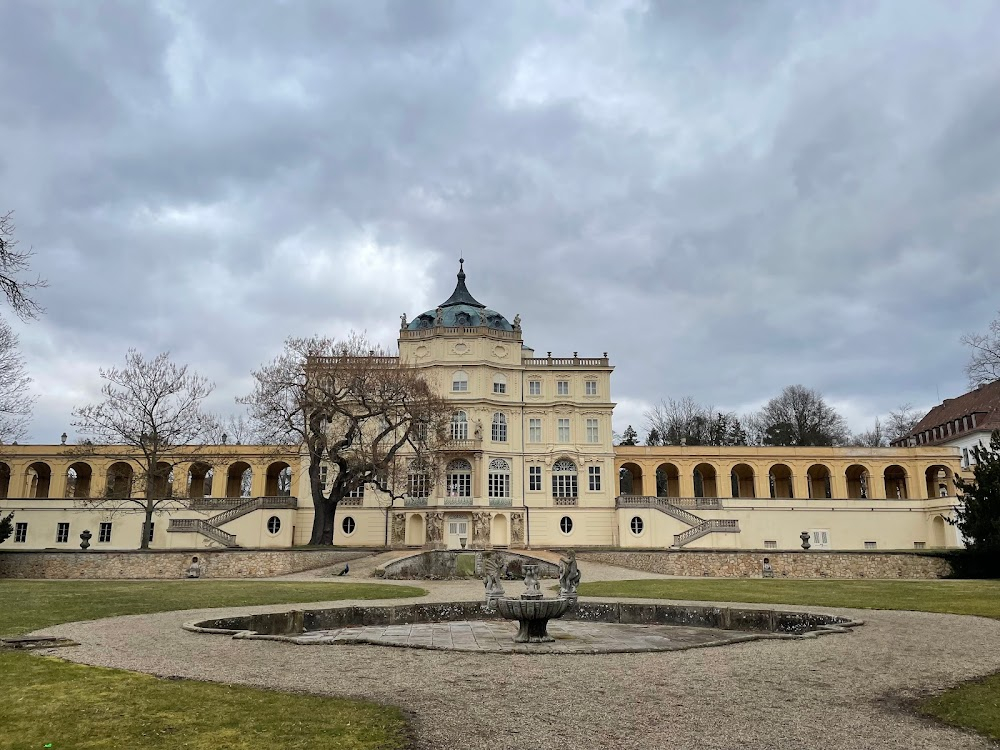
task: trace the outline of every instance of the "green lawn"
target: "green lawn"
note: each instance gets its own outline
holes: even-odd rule
[[[790,604],[871,609],[895,609],[971,615],[1000,619],[1000,581],[959,580],[913,581],[840,580],[834,581],[739,579],[708,580],[685,579],[651,579],[582,584],[581,595],[596,596],[728,602],[732,601],[774,604]],[[1000,740],[1000,673],[984,679],[965,683],[920,703],[919,710],[949,724],[981,732],[995,740]]]
[[[115,750],[119,748],[214,750],[262,750],[391,749],[406,746],[406,720],[399,709],[366,702],[282,693],[222,684],[167,680],[125,671],[82,666],[47,657],[0,651],[0,750],[31,748]],[[192,608],[419,596],[424,590],[415,587],[378,584],[342,584],[204,580],[140,582],[46,581],[0,581],[0,634],[14,635],[67,621]]]
[[[871,609],[892,609],[975,615],[1000,619],[1000,581],[958,580],[913,581],[851,580],[695,579],[645,579],[639,580],[584,583],[580,588],[580,594],[585,596],[618,597],[710,601],[731,601],[774,604],[790,604]]]

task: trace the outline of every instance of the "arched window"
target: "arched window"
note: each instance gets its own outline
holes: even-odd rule
[[[488,486],[488,496],[492,498],[505,498],[510,497],[510,465],[505,459],[494,459],[489,463]]]
[[[464,440],[468,439],[468,420],[466,412],[462,411],[458,411],[451,417],[451,438],[454,440]]]
[[[506,417],[502,412],[498,412],[493,415],[492,426],[492,431],[491,438],[493,442],[507,442],[507,422]]]
[[[454,373],[452,377],[452,392],[468,392],[468,376],[466,372],[459,370]]]
[[[505,394],[507,389],[506,379],[504,375],[498,374],[494,376],[493,387],[493,394]]]
[[[464,459],[455,459],[447,464],[446,470],[447,474],[446,483],[447,497],[471,497],[471,475],[472,467],[468,460]]]
[[[567,459],[562,459],[555,462],[553,466],[552,481],[552,494],[553,498],[578,498],[577,468],[573,462]]]
[[[408,475],[408,493],[410,497],[417,498],[425,498],[429,496],[430,492],[428,473],[423,465],[420,464],[418,460],[413,459],[409,462]]]

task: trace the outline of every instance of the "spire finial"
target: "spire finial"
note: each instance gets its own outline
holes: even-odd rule
[[[464,258],[460,257],[460,269],[458,273],[458,277],[459,281],[464,280],[465,276],[464,269]]]
[[[460,271],[463,270],[464,258],[460,257]]]

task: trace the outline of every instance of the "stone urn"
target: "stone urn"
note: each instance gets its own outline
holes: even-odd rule
[[[86,550],[90,547],[90,539],[92,538],[92,534],[90,530],[84,530],[80,535],[81,541],[80,545],[81,549]]]
[[[811,544],[809,543],[810,535],[808,532],[804,531],[799,535],[802,542],[801,546],[803,550],[808,550],[811,548]]]
[[[506,619],[519,620],[519,630],[513,640],[518,643],[540,643],[551,642],[556,640],[547,633],[547,624],[549,619],[562,617],[574,604],[571,599],[499,598],[496,603],[499,614]]]

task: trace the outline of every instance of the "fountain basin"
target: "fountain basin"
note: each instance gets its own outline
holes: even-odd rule
[[[496,604],[498,612],[504,619],[519,620],[519,631],[514,637],[515,643],[543,643],[555,641],[547,632],[547,626],[549,619],[559,618],[569,610],[576,601],[572,599],[498,598]]]

